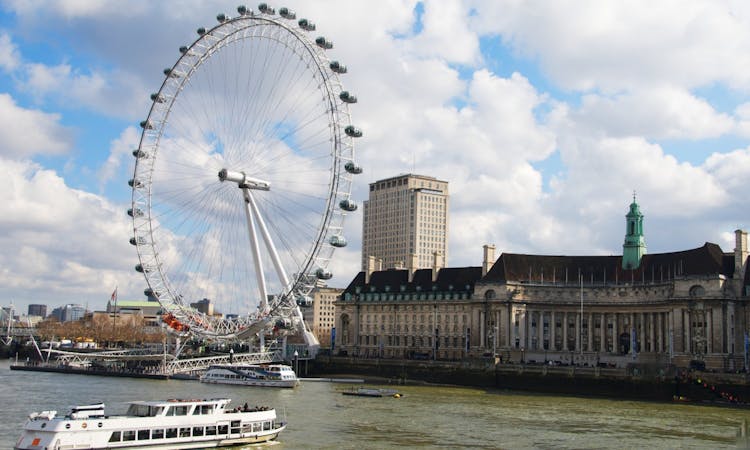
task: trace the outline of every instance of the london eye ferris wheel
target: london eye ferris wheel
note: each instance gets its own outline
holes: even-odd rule
[[[356,164],[353,141],[363,133],[351,123],[349,107],[357,98],[343,88],[339,76],[347,72],[346,66],[326,56],[333,43],[323,36],[314,37],[315,25],[286,8],[275,9],[261,3],[256,12],[240,5],[237,16],[217,15],[217,26],[197,29],[198,38],[191,44],[180,48],[180,55],[174,65],[164,70],[165,78],[143,123],[140,144],[133,152],[135,159],[130,214],[134,233],[130,241],[135,246],[139,260],[136,270],[144,274],[148,287],[146,294],[157,298],[165,312],[164,321],[175,330],[212,338],[245,338],[272,328],[286,332],[303,332],[308,343],[315,340],[303,323],[300,308],[311,305],[310,293],[318,281],[333,277],[328,267],[335,249],[347,245],[342,226],[346,215],[358,207],[350,197],[352,178],[363,170]],[[190,305],[206,299],[224,312],[238,312],[235,318],[201,313]]]

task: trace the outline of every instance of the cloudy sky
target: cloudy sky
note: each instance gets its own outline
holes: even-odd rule
[[[317,23],[317,31],[335,42],[331,55],[349,66],[343,84],[360,99],[352,109],[353,121],[365,132],[355,148],[364,173],[355,180],[354,198],[366,199],[368,182],[410,171],[449,180],[451,193],[449,266],[481,265],[481,245],[494,242],[499,252],[554,254],[620,254],[625,231],[624,218],[635,191],[645,217],[646,242],[650,253],[684,250],[713,241],[729,252],[734,248],[733,230],[750,226],[750,7],[746,2],[687,1],[397,1],[338,1],[290,1],[285,5]],[[138,258],[129,241],[132,225],[127,214],[134,161],[130,153],[140,138],[138,123],[148,115],[149,95],[163,83],[162,69],[176,62],[179,47],[195,40],[198,26],[214,26],[217,13],[235,14],[237,2],[209,1],[0,0],[0,178],[0,305],[45,303],[52,307],[75,301],[102,310],[116,284],[122,299],[143,299],[144,278],[133,270]],[[345,286],[359,269],[361,213],[354,213],[346,223],[350,247],[335,254],[333,286]]]

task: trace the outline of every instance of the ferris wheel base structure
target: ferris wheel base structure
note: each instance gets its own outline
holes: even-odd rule
[[[310,294],[319,281],[333,277],[328,267],[335,250],[347,246],[343,225],[345,217],[358,209],[351,195],[352,180],[363,171],[354,156],[354,141],[364,133],[351,123],[350,106],[357,103],[357,96],[344,89],[339,76],[348,73],[347,66],[326,56],[334,42],[322,36],[310,35],[317,27],[307,19],[296,20],[296,14],[287,8],[277,10],[262,2],[256,11],[241,5],[235,18],[219,13],[216,26],[197,28],[198,38],[191,44],[180,48],[178,61],[164,71],[165,78],[158,92],[151,95],[152,104],[147,118],[140,123],[143,130],[139,146],[133,152],[135,167],[131,181],[133,234],[130,240],[140,258],[136,270],[144,275],[148,285],[147,295],[157,298],[164,312],[163,322],[173,333],[217,340],[282,340],[298,334],[314,352],[320,344],[305,324],[300,307],[311,306]],[[189,305],[207,299],[226,311],[241,311],[241,316],[230,319],[200,312]]]

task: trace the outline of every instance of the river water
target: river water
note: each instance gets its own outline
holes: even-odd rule
[[[65,414],[71,405],[103,401],[109,413],[123,413],[126,401],[177,398],[205,398],[228,397],[236,404],[266,405],[275,407],[279,416],[288,421],[288,426],[278,442],[268,447],[275,449],[351,449],[430,448],[564,449],[607,448],[627,449],[748,448],[746,438],[737,438],[743,424],[750,422],[750,410],[680,404],[595,399],[452,387],[398,386],[403,398],[372,398],[345,396],[340,392],[352,388],[351,384],[305,381],[296,389],[284,389],[209,385],[194,381],[171,380],[167,381],[18,371],[11,371],[7,360],[0,363],[0,449],[11,449],[20,434],[20,430],[29,412],[53,409]]]

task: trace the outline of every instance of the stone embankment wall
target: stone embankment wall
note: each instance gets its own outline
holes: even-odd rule
[[[479,360],[454,362],[375,359],[363,359],[324,356],[310,362],[302,376],[359,376],[367,381],[409,384],[423,383],[456,385],[500,389],[521,390],[534,392],[630,399],[665,401],[681,399],[697,402],[723,402],[728,396],[750,405],[750,385],[746,374],[727,374],[692,372],[670,366],[636,365],[621,369],[592,367],[558,366],[519,364],[496,364],[491,360]]]

